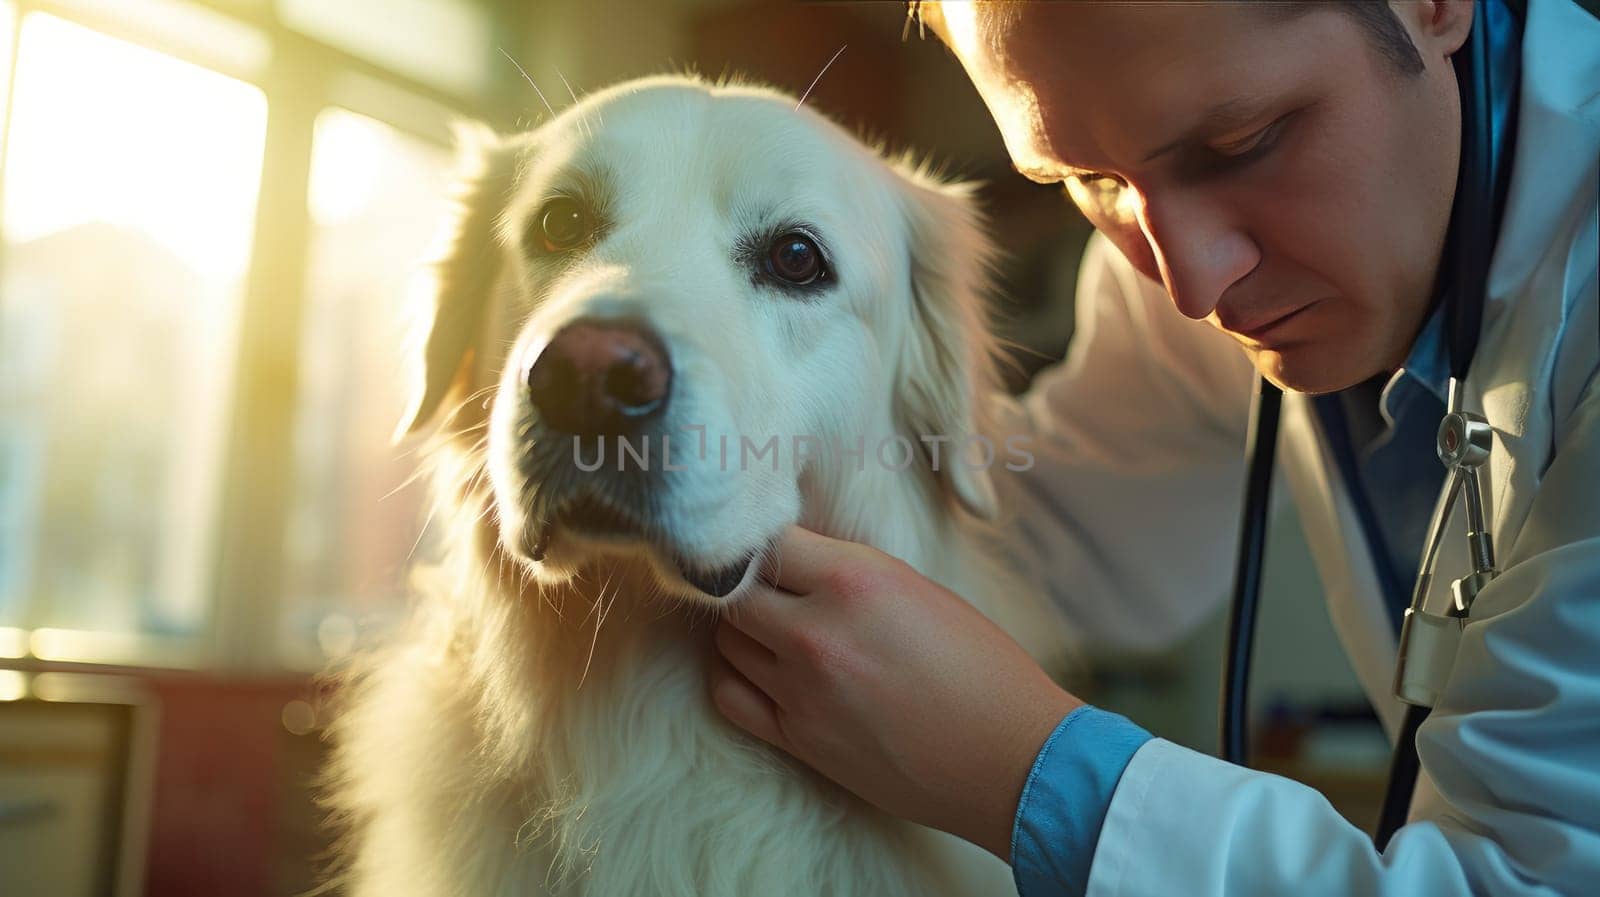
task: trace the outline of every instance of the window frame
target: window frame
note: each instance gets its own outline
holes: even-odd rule
[[[285,542],[296,460],[294,451],[302,325],[307,300],[310,244],[313,233],[308,194],[316,118],[331,106],[345,109],[437,146],[449,146],[449,122],[462,118],[497,122],[496,110],[513,109],[515,77],[498,71],[480,96],[461,95],[389,69],[300,33],[278,21],[275,2],[264,0],[254,9],[221,0],[178,0],[185,5],[254,30],[270,49],[265,66],[258,70],[185,45],[140,22],[137,9],[114,13],[65,0],[11,0],[11,29],[0,117],[0,175],[5,171],[21,25],[27,15],[38,11],[256,86],[266,96],[267,121],[252,238],[236,328],[233,383],[227,409],[218,494],[210,519],[213,532],[207,554],[207,620],[198,637],[182,638],[141,633],[0,628],[0,669],[174,669],[281,676],[295,671],[278,638],[284,596]],[[479,4],[493,33],[528,34],[528,13],[507,0],[484,0]],[[0,176],[0,217],[3,213],[4,176]],[[0,272],[5,264],[4,243],[0,243]]]

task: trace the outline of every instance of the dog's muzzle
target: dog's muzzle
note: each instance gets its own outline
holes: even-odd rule
[[[664,469],[613,469],[577,470],[569,446],[577,444],[617,450],[616,440],[660,435],[674,385],[673,363],[665,342],[648,324],[636,318],[585,317],[570,322],[555,333],[526,371],[524,382],[531,421],[523,474],[537,487],[525,549],[532,560],[541,562],[556,528],[596,541],[647,542],[675,567],[685,581],[707,595],[722,598],[738,586],[755,560],[755,551],[730,564],[709,567],[677,551],[670,533],[661,530],[659,500]]]

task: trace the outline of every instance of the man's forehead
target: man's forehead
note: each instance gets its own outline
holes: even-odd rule
[[[1009,144],[1016,133],[1037,130],[1041,111],[1037,88],[1032,79],[1024,77],[1011,57],[1006,34],[1018,23],[1019,13],[1015,4],[964,2],[928,2],[920,4],[922,16],[962,63],[988,104]],[[1023,147],[1011,145],[1013,159],[1028,155]]]
[[[1015,25],[1021,12],[1019,5],[1007,3],[960,1],[927,0],[913,5],[913,12],[927,28],[964,60],[980,59],[993,55],[1003,42],[1003,35]]]
[[[1221,4],[1215,0],[911,0],[907,13],[916,19],[921,29],[931,31],[948,45],[952,23],[958,28],[980,23],[984,31],[1003,31],[1017,26],[1036,13],[1057,11],[1066,8],[1081,11],[1097,7],[1120,7],[1139,6],[1172,8],[1182,5],[1199,6],[1231,6],[1250,12],[1264,14],[1267,21],[1284,21],[1317,10],[1322,5],[1304,0],[1239,0]]]
[[[1080,52],[1078,36],[1067,31],[1083,28],[1083,22],[1049,7],[1072,6],[1077,4],[1021,4],[990,2],[946,2],[926,5],[925,14],[963,65],[994,116],[1015,167],[1026,176],[1044,182],[1060,181],[1062,160],[1071,158],[1085,168],[1102,155],[1087,120],[1101,111],[1095,108],[1114,98],[1114,91],[1100,87],[1102,76],[1119,77],[1088,63],[1095,50]]]
[[[1016,0],[925,0],[914,5],[912,12],[965,62],[1006,62],[1024,54],[1060,57],[1068,40],[1079,54],[1087,47],[1104,46],[1114,56],[1135,48],[1147,54],[1236,40],[1245,45],[1271,42],[1273,29],[1314,13],[1339,9],[1343,4],[1300,0],[1236,0],[1230,3],[1213,0],[1039,0],[1033,3]]]
[[[1282,16],[1261,17],[1238,7],[1256,4],[1083,2],[1055,3],[939,3],[925,11],[966,68],[996,118],[1018,171],[1039,180],[1058,180],[1070,169],[1088,171],[1110,166],[1109,159],[1128,165],[1144,164],[1202,135],[1225,137],[1262,116],[1312,67],[1275,33],[1272,40],[1258,40],[1255,28],[1284,24]]]

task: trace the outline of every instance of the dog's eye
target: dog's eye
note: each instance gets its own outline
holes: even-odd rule
[[[799,232],[791,232],[778,237],[768,249],[767,269],[772,276],[794,285],[804,285],[812,283],[825,274],[820,250],[811,238]]]
[[[592,223],[589,215],[581,203],[571,197],[556,197],[547,202],[538,213],[532,241],[547,252],[563,252],[577,247],[589,239],[592,231]]]

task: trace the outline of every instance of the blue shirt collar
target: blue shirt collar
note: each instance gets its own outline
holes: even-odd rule
[[[1411,397],[1420,389],[1432,394],[1440,403],[1446,402],[1449,376],[1449,367],[1444,337],[1444,304],[1440,303],[1431,313],[1421,329],[1406,360],[1385,386],[1380,396],[1380,410],[1388,426],[1392,427]]]

